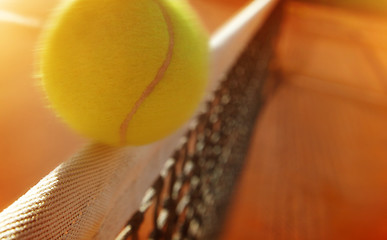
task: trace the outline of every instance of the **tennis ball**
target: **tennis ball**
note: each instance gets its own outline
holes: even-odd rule
[[[71,127],[83,135],[100,142],[112,145],[142,145],[156,141],[168,135],[183,125],[193,114],[203,96],[207,84],[209,59],[207,35],[187,3],[181,0],[70,0],[63,5],[51,20],[44,34],[40,52],[40,72],[44,89],[53,109]]]

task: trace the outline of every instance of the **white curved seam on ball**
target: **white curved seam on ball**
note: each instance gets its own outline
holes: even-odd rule
[[[149,85],[148,85],[139,98],[135,103],[133,107],[122,123],[120,127],[120,142],[123,146],[126,142],[126,137],[130,121],[131,121],[134,115],[138,110],[141,105],[145,100],[152,92],[156,86],[161,80],[164,76],[170,64],[172,57],[174,46],[174,32],[171,19],[166,10],[164,6],[157,0],[153,0],[159,7],[160,11],[161,11],[167,26],[169,37],[169,42],[166,57],[159,69],[155,77]]]

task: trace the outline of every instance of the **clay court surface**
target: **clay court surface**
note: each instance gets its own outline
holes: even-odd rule
[[[248,160],[239,186],[234,196],[235,202],[222,239],[284,239],[335,239],[378,240],[387,239],[387,44],[387,18],[357,11],[341,9],[319,5],[291,2],[287,6],[274,65],[275,73],[271,81],[279,81],[279,86],[269,99],[257,122]]]

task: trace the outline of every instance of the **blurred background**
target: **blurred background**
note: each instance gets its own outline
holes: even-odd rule
[[[38,80],[35,76],[37,72],[36,50],[38,38],[43,22],[57,2],[49,0],[30,1],[10,0],[0,0],[0,172],[0,209],[7,207],[58,165],[73,153],[77,149],[81,146],[82,140],[60,123],[47,107],[47,103],[44,98]]]
[[[258,119],[246,166],[236,191],[222,239],[369,239],[382,240],[387,238],[387,0],[317,0],[285,1],[284,17],[272,65],[273,73],[267,81],[276,83],[277,88],[268,98]],[[70,130],[58,120],[48,107],[37,78],[37,44],[42,27],[48,15],[58,3],[58,0],[0,0],[0,210],[5,208],[83,145],[85,141]],[[244,0],[190,0],[209,31],[213,32],[250,1]]]

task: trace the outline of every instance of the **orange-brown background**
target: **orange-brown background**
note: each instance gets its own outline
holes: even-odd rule
[[[267,81],[278,81],[278,87],[267,101],[257,123],[248,161],[239,186],[234,195],[234,204],[223,235],[225,239],[304,240],[387,240],[387,15],[383,13],[375,13],[356,8],[340,8],[302,2],[290,1],[285,8],[285,17],[277,47],[277,55],[273,63],[276,73]]]

